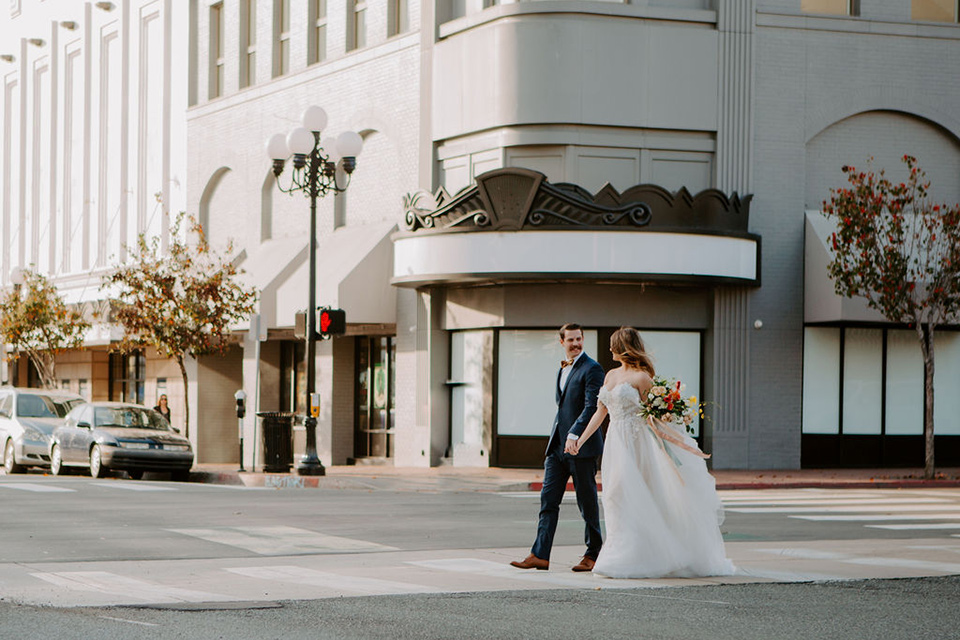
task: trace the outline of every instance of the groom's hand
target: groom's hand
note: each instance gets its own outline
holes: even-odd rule
[[[568,454],[573,455],[577,455],[579,449],[578,445],[578,441],[574,439],[567,439],[564,451]]]

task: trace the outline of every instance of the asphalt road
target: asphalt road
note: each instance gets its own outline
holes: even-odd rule
[[[573,499],[565,500],[551,572],[520,572],[505,563],[526,553],[533,538],[538,504],[536,495],[491,493],[281,490],[75,477],[59,478],[34,475],[0,477],[0,632],[4,638],[486,638],[552,638],[576,635],[605,638],[960,638],[960,559],[960,490],[780,490],[725,493],[727,518],[723,526],[728,552],[741,571],[730,579],[610,581],[568,572],[581,551],[582,528]]]

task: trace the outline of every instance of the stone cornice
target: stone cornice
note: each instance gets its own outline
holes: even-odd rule
[[[452,196],[442,188],[433,194],[422,192],[404,197],[406,230],[404,234],[481,232],[488,231],[561,230],[661,231],[748,236],[749,207],[753,195],[740,196],[735,192],[729,196],[716,189],[707,189],[692,196],[684,187],[673,193],[657,185],[641,184],[620,192],[608,183],[594,195],[578,185],[566,183],[550,184],[542,173],[526,169],[509,168],[490,171],[477,177],[474,184]]]

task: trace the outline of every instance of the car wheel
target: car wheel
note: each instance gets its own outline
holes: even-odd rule
[[[90,475],[95,478],[102,478],[106,476],[108,472],[108,469],[104,467],[102,463],[101,450],[99,445],[94,445],[91,450],[90,455],[90,462],[89,466],[90,470]]]
[[[188,482],[190,475],[190,470],[179,470],[171,472],[171,480],[178,482]]]
[[[12,440],[8,439],[6,442],[4,449],[3,468],[7,474],[20,473],[24,471],[24,467],[16,462],[15,455],[14,444]]]
[[[143,478],[144,472],[143,470],[127,470],[127,474],[130,478],[134,480],[139,480]]]
[[[50,468],[52,475],[58,476],[63,475],[62,454],[59,445],[54,444],[51,451],[51,464]]]

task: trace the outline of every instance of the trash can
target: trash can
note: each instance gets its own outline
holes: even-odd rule
[[[288,473],[293,463],[293,449],[292,432],[293,420],[296,414],[291,412],[260,412],[256,415],[261,418],[261,440],[263,456],[263,472]]]

